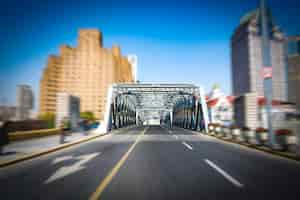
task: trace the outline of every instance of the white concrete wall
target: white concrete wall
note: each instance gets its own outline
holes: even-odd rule
[[[235,101],[234,112],[234,117],[236,125],[240,126],[241,127],[245,126],[253,129],[257,128],[258,125],[257,120],[258,115],[257,106],[257,94],[255,93],[248,93],[240,97]]]

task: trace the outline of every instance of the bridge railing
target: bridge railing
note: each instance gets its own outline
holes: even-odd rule
[[[199,94],[195,95],[187,94],[182,94],[182,98],[181,98],[175,103],[173,116],[175,125],[183,128],[190,129],[197,131],[204,131],[208,134],[208,126],[209,120],[208,115],[208,111],[203,89],[199,87]]]
[[[105,111],[104,115],[104,119],[101,123],[100,121],[100,126],[94,131],[102,134],[107,133],[113,129],[121,128],[124,127],[135,124],[136,122],[136,118],[135,101],[133,96],[129,93],[118,93],[117,89],[116,91],[115,89],[115,85],[112,85],[108,90],[106,101]]]

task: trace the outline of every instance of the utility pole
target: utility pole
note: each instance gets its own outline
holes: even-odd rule
[[[276,144],[275,137],[273,133],[272,126],[272,98],[273,94],[272,89],[272,71],[271,52],[270,43],[271,31],[269,26],[270,24],[269,18],[268,11],[265,1],[266,0],[261,0],[260,5],[260,24],[262,43],[262,54],[263,62],[262,71],[264,86],[264,97],[266,101],[266,106],[267,122],[268,128],[269,144],[271,148],[275,148]]]

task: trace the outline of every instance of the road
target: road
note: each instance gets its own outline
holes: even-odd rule
[[[105,199],[142,199],[150,200],[173,199],[263,199],[300,199],[300,164],[295,161],[277,157],[236,145],[223,142],[211,137],[197,134],[191,131],[175,128],[171,130],[158,126],[150,127],[135,127],[112,134],[35,159],[20,163],[10,167],[0,169],[0,199]]]

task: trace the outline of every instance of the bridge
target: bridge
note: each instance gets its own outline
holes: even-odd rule
[[[203,88],[197,86],[192,84],[115,84],[110,87],[108,91],[106,108],[105,112],[104,119],[97,131],[100,133],[106,133],[112,130],[135,124],[136,125],[164,125],[169,128],[172,128],[174,124],[180,127],[192,129],[196,131],[208,131],[208,124],[209,122],[207,108]]]

